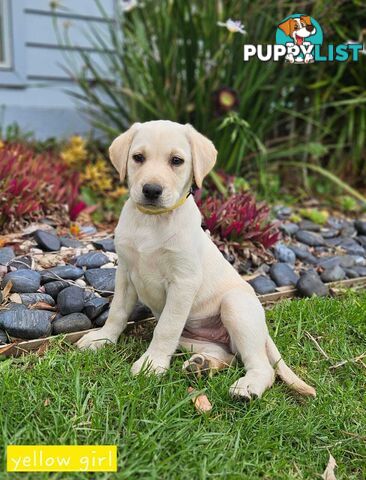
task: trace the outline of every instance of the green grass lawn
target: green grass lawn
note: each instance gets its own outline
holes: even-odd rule
[[[366,351],[366,294],[358,295],[350,293],[344,299],[313,299],[285,301],[268,312],[268,322],[272,333],[287,362],[306,380],[317,388],[317,399],[304,399],[292,393],[280,381],[259,400],[249,403],[238,403],[228,396],[228,388],[243,372],[241,367],[232,368],[209,379],[196,380],[181,371],[183,356],[177,355],[168,374],[162,378],[144,377],[133,378],[130,373],[130,365],[146,348],[147,342],[130,335],[122,337],[117,346],[109,346],[97,353],[81,352],[58,341],[42,358],[35,355],[0,362],[0,417],[2,464],[0,470],[5,471],[4,450],[7,444],[118,444],[118,473],[80,474],[54,474],[51,478],[74,479],[98,478],[103,479],[199,479],[214,478],[237,479],[317,479],[324,470],[330,451],[338,463],[337,479],[366,479],[366,368],[362,362],[351,362],[334,370],[328,368],[343,360],[351,360]],[[186,390],[191,385],[204,391],[214,406],[210,416],[198,415]],[[0,478],[42,479],[50,478],[51,474],[0,474]],[[328,361],[304,332],[310,332],[329,356]]]

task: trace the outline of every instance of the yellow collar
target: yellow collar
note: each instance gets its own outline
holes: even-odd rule
[[[189,188],[189,189],[173,206],[165,208],[157,208],[136,204],[136,206],[141,213],[144,213],[150,215],[157,215],[167,213],[172,211],[183,205],[191,193],[191,188]]]

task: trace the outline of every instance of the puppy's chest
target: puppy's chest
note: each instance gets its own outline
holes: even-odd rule
[[[122,259],[127,268],[129,278],[134,286],[141,301],[145,303],[151,308],[158,311],[162,309],[165,303],[167,289],[173,274],[172,264],[174,261],[174,254],[169,247],[158,246],[153,238],[132,238],[127,236],[119,241],[117,247],[118,254]]]

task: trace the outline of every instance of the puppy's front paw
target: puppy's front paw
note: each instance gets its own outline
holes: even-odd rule
[[[97,331],[92,331],[82,337],[76,343],[77,347],[82,350],[88,349],[93,350],[97,350],[106,344],[115,344],[118,338],[117,338],[106,331],[102,329]]]
[[[131,370],[132,374],[136,375],[142,372],[147,374],[152,373],[157,375],[161,375],[165,373],[169,367],[169,359],[157,359],[146,353],[145,353],[132,365]]]

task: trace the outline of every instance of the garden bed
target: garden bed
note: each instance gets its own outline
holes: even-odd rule
[[[61,228],[59,233],[46,222],[30,226],[24,232],[3,237],[2,243],[9,243],[0,249],[1,300],[0,309],[0,341],[4,346],[0,351],[9,355],[24,350],[38,348],[44,341],[37,343],[37,339],[48,339],[52,336],[62,334],[72,344],[84,332],[92,328],[101,328],[106,321],[115,286],[115,275],[117,259],[111,232],[99,232],[93,227],[80,227],[77,238]],[[364,287],[366,283],[365,221],[330,217],[323,226],[304,219],[296,223],[290,221],[291,211],[287,208],[275,209],[284,238],[269,249],[260,249],[254,244],[243,249],[244,254],[241,259],[230,254],[231,244],[219,245],[224,255],[253,287],[263,303],[269,305],[284,298],[292,298],[296,296],[331,295],[350,287]],[[151,316],[149,309],[141,304],[137,304],[130,318],[131,323]]]

